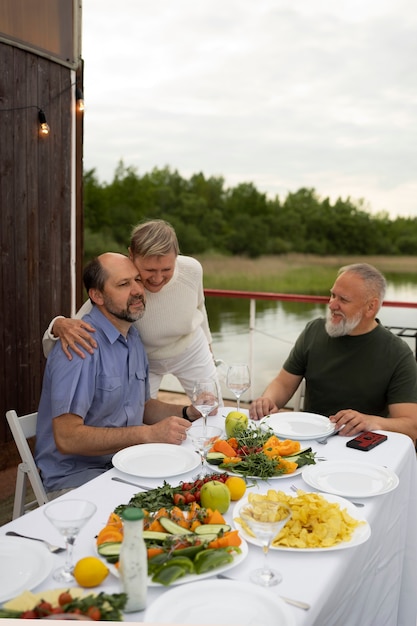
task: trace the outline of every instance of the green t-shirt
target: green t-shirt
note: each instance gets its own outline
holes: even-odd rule
[[[306,392],[304,410],[329,416],[343,409],[353,409],[366,414],[388,416],[388,404],[417,402],[417,365],[410,347],[400,338],[379,324],[373,331],[362,335],[332,338],[325,332],[325,319],[321,318],[308,323],[296,342],[283,367],[289,373],[306,377]]]

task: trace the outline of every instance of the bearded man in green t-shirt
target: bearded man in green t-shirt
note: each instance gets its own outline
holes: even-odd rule
[[[253,401],[250,408],[250,418],[257,420],[284,407],[304,378],[306,385],[304,411],[328,416],[344,436],[351,436],[366,430],[396,431],[410,436],[415,441],[417,437],[417,364],[410,347],[400,338],[381,325],[376,317],[384,299],[386,287],[385,277],[370,264],[360,263],[342,267],[331,290],[326,319],[322,318],[309,322],[297,340],[281,371],[267,387],[261,397]]]

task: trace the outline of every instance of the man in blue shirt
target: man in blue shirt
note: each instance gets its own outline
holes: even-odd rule
[[[47,361],[38,413],[35,458],[47,493],[74,488],[102,473],[111,467],[111,458],[117,451],[131,445],[158,442],[180,444],[185,438],[191,420],[201,416],[193,407],[181,407],[150,398],[147,357],[138,333],[132,323],[142,317],[145,310],[144,290],[136,267],[125,255],[113,253],[105,253],[88,264],[84,271],[84,284],[93,305],[92,312],[83,319],[96,327],[95,338],[99,348],[84,359],[67,359],[60,345],[55,346]]]

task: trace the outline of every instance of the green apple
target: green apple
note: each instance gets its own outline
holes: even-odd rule
[[[201,487],[200,498],[201,506],[205,508],[209,508],[213,511],[217,510],[222,514],[226,513],[230,505],[231,498],[229,489],[223,482],[213,480],[206,483]]]
[[[239,430],[243,430],[247,428],[248,424],[248,419],[247,415],[241,412],[237,411],[230,411],[226,417],[225,426],[226,433],[227,437],[234,437]]]

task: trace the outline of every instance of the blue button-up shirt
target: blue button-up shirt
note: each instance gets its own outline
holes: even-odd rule
[[[148,362],[144,348],[135,327],[131,325],[126,339],[95,306],[83,319],[95,328],[94,338],[98,345],[92,355],[88,354],[82,359],[75,355],[71,362],[66,358],[59,341],[48,357],[44,375],[42,392],[38,412],[35,459],[41,472],[46,491],[52,491],[81,485],[111,467],[112,455],[92,456],[62,454],[56,449],[51,422],[56,417],[69,413],[82,417],[86,425],[112,428],[143,424],[144,403],[149,399]]]

